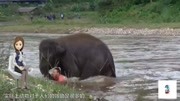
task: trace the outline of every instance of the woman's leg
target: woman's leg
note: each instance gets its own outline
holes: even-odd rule
[[[22,72],[21,83],[21,88],[24,88],[25,86],[24,82],[25,84],[25,79],[26,71],[23,70]]]
[[[27,80],[28,76],[27,78],[28,74],[28,70],[26,68],[25,73],[25,87],[27,87]]]

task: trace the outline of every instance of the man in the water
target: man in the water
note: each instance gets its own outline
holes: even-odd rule
[[[56,68],[53,68],[52,72],[50,73],[56,82],[60,84],[65,84],[67,81],[67,77],[61,74],[61,72],[59,68],[58,67],[54,67]]]

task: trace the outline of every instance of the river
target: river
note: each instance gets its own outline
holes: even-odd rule
[[[92,95],[94,91],[94,95],[98,96],[102,96],[104,99],[112,101],[133,101],[137,98],[138,94],[147,93],[143,97],[148,100],[153,101],[159,101],[157,96],[158,88],[157,90],[158,85],[156,81],[164,79],[173,80],[180,80],[180,37],[176,36],[133,36],[111,35],[94,35],[94,36],[100,39],[107,44],[111,51],[113,55],[115,63],[117,78],[117,82],[110,90],[104,91],[99,90],[91,91]],[[69,34],[41,34],[33,33],[19,34],[15,33],[11,34],[12,33],[6,34],[0,34],[0,50],[1,54],[11,54],[14,52],[13,45],[13,39],[18,35],[23,35],[25,42],[24,53],[25,57],[27,66],[33,68],[33,72],[32,76],[41,77],[41,75],[38,67],[39,65],[39,54],[38,47],[41,40],[48,38],[55,38],[68,35]],[[178,81],[178,97],[177,101],[180,101],[180,82]],[[2,55],[0,58],[3,58]]]

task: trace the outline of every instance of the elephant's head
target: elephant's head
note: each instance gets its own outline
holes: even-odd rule
[[[41,72],[45,77],[49,77],[51,80],[51,77],[49,73],[49,70],[54,67],[61,66],[59,65],[61,62],[61,55],[62,57],[64,53],[65,55],[65,49],[58,44],[55,40],[51,39],[47,39],[42,41],[41,42],[39,46],[39,61],[40,59],[39,64],[40,64],[39,67]]]

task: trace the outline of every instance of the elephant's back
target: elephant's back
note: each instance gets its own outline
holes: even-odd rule
[[[70,50],[79,51],[87,51],[95,49],[96,50],[100,49],[101,50],[109,50],[106,44],[99,39],[91,35],[87,34],[82,34],[82,33],[80,34],[76,34],[63,37],[62,37],[57,40],[62,47],[63,45],[66,49]]]
[[[91,45],[93,43],[104,43],[102,41],[95,37],[91,35],[87,34],[79,33],[80,34],[75,34],[67,36],[61,37],[57,40],[60,42],[70,43],[74,43],[78,44],[83,42],[90,43],[91,41]]]

